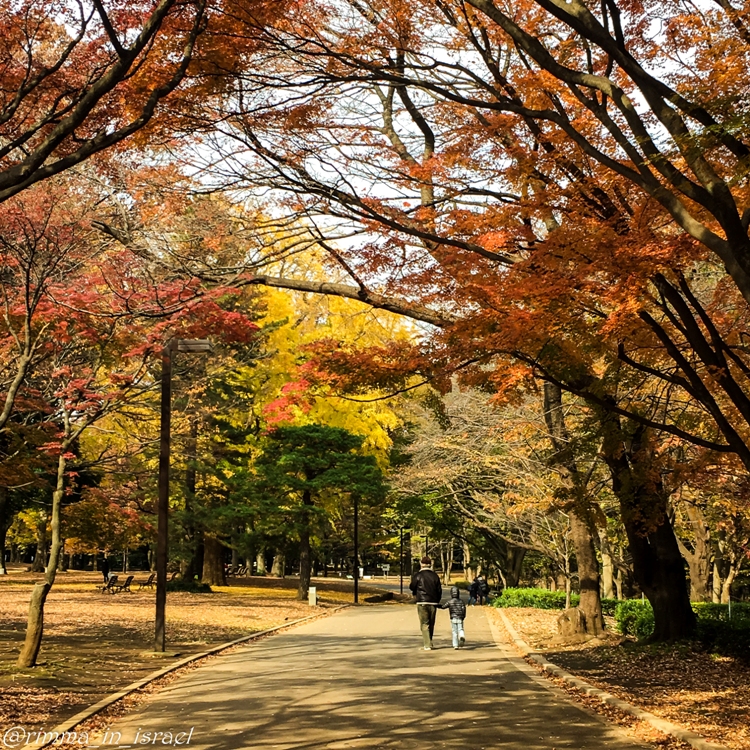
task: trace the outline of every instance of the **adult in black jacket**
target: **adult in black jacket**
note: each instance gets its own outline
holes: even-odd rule
[[[410,588],[415,598],[423,640],[424,650],[431,650],[433,646],[432,642],[436,616],[436,612],[442,597],[442,587],[439,578],[432,568],[432,560],[426,556],[421,559],[421,569],[411,579]]]

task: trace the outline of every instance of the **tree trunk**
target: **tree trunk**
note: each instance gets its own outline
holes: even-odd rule
[[[700,509],[694,505],[686,503],[685,507],[693,533],[694,541],[694,547],[692,551],[677,537],[678,548],[688,565],[690,581],[690,596],[692,602],[705,602],[710,601],[711,597],[709,590],[709,580],[711,572],[711,561],[710,530]]]
[[[265,550],[261,548],[256,554],[256,571],[257,575],[266,575]]]
[[[520,582],[523,565],[527,550],[523,548],[513,546],[509,544],[507,548],[507,570],[506,579],[508,588],[517,588]]]
[[[721,603],[722,581],[720,571],[717,563],[715,560],[713,564],[712,585],[712,603]]]
[[[32,565],[31,572],[43,572],[46,566],[47,544],[47,520],[46,516],[37,523],[35,528],[36,542],[36,551]]]
[[[300,565],[299,582],[297,599],[301,601],[307,601],[311,577],[310,517],[309,509],[313,506],[311,494],[309,490],[303,491],[303,503],[299,544],[299,559]]]
[[[5,559],[6,553],[6,544],[7,532],[10,525],[10,514],[7,510],[8,505],[7,500],[7,487],[0,487],[0,575],[7,575]]]
[[[692,637],[696,629],[696,617],[690,605],[683,561],[669,517],[666,494],[658,478],[654,478],[651,462],[653,457],[646,430],[638,425],[628,443],[623,442],[618,420],[609,415],[610,425],[615,428],[608,432],[602,450],[611,475],[614,494],[618,499],[632,557],[635,580],[651,604],[654,612],[655,626],[651,641],[673,641]]]
[[[443,567],[443,585],[450,585],[451,581],[452,564],[454,551],[454,546],[453,539],[450,539],[445,542],[445,550],[441,544],[441,560]]]
[[[201,578],[202,582],[210,585],[225,586],[226,582],[224,563],[224,546],[216,537],[206,533],[204,536],[204,558]]]
[[[596,554],[595,536],[595,527],[591,505],[585,486],[586,482],[580,475],[571,448],[572,444],[567,431],[562,403],[562,392],[559,386],[545,382],[543,391],[544,401],[544,415],[551,442],[555,452],[553,462],[568,473],[572,481],[572,504],[568,512],[572,538],[578,569],[580,589],[580,599],[579,608],[583,616],[578,621],[585,629],[585,634],[597,636],[604,630],[604,622],[601,608],[599,566]]]
[[[66,443],[61,446],[58,462],[56,487],[53,493],[51,522],[52,540],[49,563],[46,569],[44,582],[35,584],[30,602],[25,640],[17,661],[17,666],[21,668],[35,667],[42,641],[44,621],[44,606],[47,596],[53,585],[55,580],[61,548],[61,537],[60,533],[61,517],[61,507],[64,491],[64,484],[66,464],[65,455],[68,447]]]
[[[599,529],[600,543],[600,548],[602,559],[602,592],[603,598],[608,599],[614,598],[614,561],[610,551],[609,542],[606,529]]]
[[[463,557],[464,579],[471,582],[474,578],[473,569],[471,566],[471,552],[468,543],[464,541],[463,544]]]
[[[600,635],[604,629],[604,623],[601,605],[599,569],[594,540],[589,521],[580,517],[576,509],[571,509],[569,513],[572,540],[575,548],[578,570],[580,593],[580,601],[578,607],[582,612],[584,619],[585,632],[590,635]]]
[[[273,558],[271,570],[271,576],[279,578],[285,578],[285,556],[281,551],[277,551]]]

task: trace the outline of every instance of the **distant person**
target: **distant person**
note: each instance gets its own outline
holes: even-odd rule
[[[413,575],[409,587],[416,600],[419,621],[423,639],[424,651],[433,650],[433,636],[437,609],[442,597],[442,587],[439,578],[432,568],[432,561],[427,555],[421,559],[421,569]]]
[[[108,559],[104,557],[101,568],[104,583],[107,583],[109,576],[110,569]]]
[[[479,597],[478,601],[480,605],[485,604],[489,596],[490,588],[486,578],[480,576],[479,579],[479,591],[478,589]]]
[[[476,576],[469,588],[469,605],[475,605],[479,597],[480,576]]]
[[[460,597],[460,589],[455,586],[451,588],[451,598],[445,603],[439,606],[442,609],[448,609],[450,616],[452,632],[452,641],[454,649],[459,649],[465,642],[464,622],[466,615],[466,606]]]

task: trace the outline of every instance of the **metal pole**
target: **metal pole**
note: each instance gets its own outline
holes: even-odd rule
[[[169,480],[171,411],[171,371],[173,347],[171,341],[162,351],[160,441],[158,486],[156,569],[156,602],[154,651],[165,652],[165,618],[168,540]]]
[[[400,528],[400,594],[404,595],[403,594],[403,571],[404,557],[403,553],[404,549],[404,545],[403,528]]]
[[[353,498],[354,506],[354,574],[353,578],[354,582],[354,603],[357,604],[359,591],[358,590],[359,576],[358,545],[358,497],[355,493]]]

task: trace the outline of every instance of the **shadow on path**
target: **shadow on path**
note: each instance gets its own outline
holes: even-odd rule
[[[494,644],[483,612],[470,612],[466,633],[472,641],[461,651],[451,649],[446,614],[439,615],[435,641],[444,647],[423,652],[413,607],[390,606],[348,610],[227,655],[173,683],[149,705],[116,726],[125,745],[147,731],[184,732],[194,728],[189,746],[214,750],[245,748],[319,749],[326,748],[452,748],[466,750],[503,747],[512,750],[559,750],[563,748],[633,750],[638,746],[624,739],[620,731],[566,700],[514,666]],[[168,735],[157,738],[156,746],[170,740]]]

